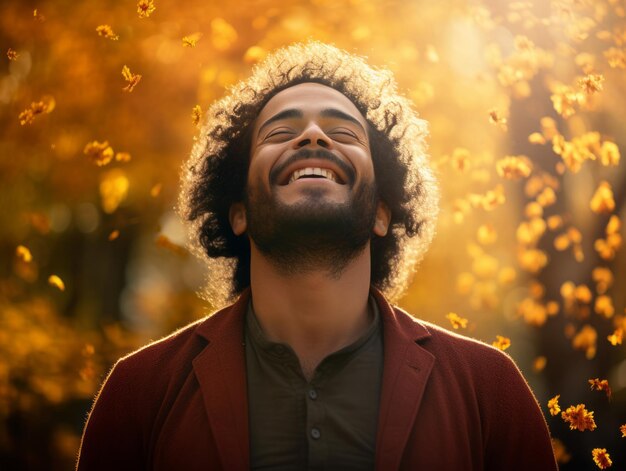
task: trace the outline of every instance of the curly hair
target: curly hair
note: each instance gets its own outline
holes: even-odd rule
[[[255,67],[251,77],[233,86],[227,95],[214,103],[206,113],[204,123],[189,159],[183,167],[182,186],[178,206],[179,214],[190,223],[190,249],[208,263],[210,270],[205,297],[215,305],[233,298],[250,285],[250,245],[246,235],[235,236],[228,221],[231,203],[243,201],[245,195],[253,124],[262,108],[278,92],[300,83],[315,82],[334,88],[350,99],[366,119],[377,188],[380,198],[391,210],[390,229],[385,237],[374,237],[371,242],[371,284],[380,289],[393,301],[403,294],[418,263],[426,251],[434,235],[439,202],[438,185],[430,166],[425,143],[427,124],[413,110],[409,101],[397,93],[397,87],[390,71],[372,68],[360,57],[323,43],[314,41],[292,45],[276,51]]]

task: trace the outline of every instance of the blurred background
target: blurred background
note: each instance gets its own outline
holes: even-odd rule
[[[4,0],[0,5],[0,384],[0,469],[69,469],[74,464],[82,430],[93,397],[111,366],[119,357],[216,309],[196,295],[211,274],[185,250],[186,232],[175,211],[181,165],[189,154],[202,112],[269,51],[295,41],[317,38],[366,57],[372,65],[391,68],[401,89],[431,126],[430,153],[442,187],[442,211],[435,240],[400,305],[416,316],[492,344],[498,338],[523,371],[545,412],[562,470],[596,469],[591,450],[604,447],[618,469],[626,466],[626,446],[619,427],[626,423],[626,354],[621,338],[626,325],[626,257],[622,245],[626,174],[619,152],[625,148],[626,66],[626,14],[624,0],[477,1],[267,0],[230,2],[155,0],[89,1]],[[595,431],[571,430],[560,414],[550,415],[546,402],[558,394],[561,408],[582,404],[595,413]],[[607,380],[612,392],[592,389],[590,379]]]

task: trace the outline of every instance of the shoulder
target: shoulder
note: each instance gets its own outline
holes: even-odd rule
[[[229,306],[189,324],[160,339],[149,343],[119,359],[112,369],[111,376],[115,374],[119,380],[125,380],[135,383],[154,384],[165,381],[173,375],[178,374],[185,370],[191,369],[193,359],[210,343],[211,334],[224,329],[233,306]]]
[[[470,370],[474,373],[480,375],[487,374],[492,378],[496,375],[506,374],[520,375],[519,370],[511,357],[505,352],[482,341],[459,334],[432,323],[417,319],[399,307],[394,306],[393,309],[402,328],[406,330],[414,330],[416,325],[425,332],[416,342],[422,347],[434,355],[440,367],[447,365],[453,368],[457,371],[462,368]]]

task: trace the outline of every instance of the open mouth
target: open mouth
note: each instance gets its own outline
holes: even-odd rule
[[[338,183],[343,184],[343,183],[337,174],[331,170],[326,168],[314,167],[306,167],[295,170],[289,177],[286,184],[289,184],[297,180],[306,179],[326,179]]]
[[[330,152],[324,149],[307,149],[303,148],[280,163],[276,165],[270,170],[269,179],[271,184],[276,185],[285,186],[297,181],[305,179],[321,179],[342,185],[348,185],[352,186],[356,177],[355,172],[351,165],[347,162]]]

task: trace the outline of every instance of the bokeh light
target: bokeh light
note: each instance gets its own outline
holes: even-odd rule
[[[415,316],[502,347],[515,359],[535,392],[550,427],[563,470],[594,469],[607,451],[615,467],[626,467],[626,454],[620,426],[626,424],[626,355],[621,339],[626,326],[626,257],[623,250],[626,168],[620,156],[626,144],[622,115],[626,102],[626,8],[622,0],[444,0],[437,2],[417,0],[243,0],[238,2],[141,0],[137,2],[4,0],[0,6],[0,203],[0,461],[2,469],[65,469],[73,467],[87,411],[102,380],[116,358],[214,310],[196,295],[211,274],[185,248],[185,228],[174,212],[179,186],[180,169],[191,148],[203,111],[275,47],[314,38],[365,56],[372,65],[391,68],[403,92],[430,124],[430,155],[442,187],[442,210],[435,241],[400,304]],[[564,416],[549,413],[548,400],[558,395],[561,410],[581,404],[594,414],[595,430],[571,430]],[[612,395],[594,386],[607,379]]]

